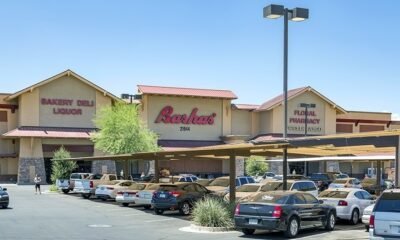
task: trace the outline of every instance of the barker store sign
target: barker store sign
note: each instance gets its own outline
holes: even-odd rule
[[[96,103],[92,100],[87,100],[81,99],[77,100],[71,99],[46,98],[41,98],[40,102],[42,106],[51,106],[53,107],[52,112],[53,114],[58,115],[82,115],[82,109],[85,108],[90,107],[94,107]]]
[[[166,124],[189,125],[213,125],[214,123],[215,118],[217,115],[216,113],[212,113],[208,115],[202,115],[198,113],[199,109],[197,108],[193,108],[190,113],[175,113],[173,107],[171,106],[165,106],[159,113],[157,117],[154,122],[157,124],[163,123]],[[181,127],[181,131],[190,131],[190,127]]]
[[[300,109],[297,109],[293,110],[292,115],[289,115],[288,122],[288,130],[292,133],[301,134],[305,133],[305,128],[307,125],[307,133],[314,134],[323,134],[324,128],[323,130],[324,123],[322,118],[315,109],[306,111]]]

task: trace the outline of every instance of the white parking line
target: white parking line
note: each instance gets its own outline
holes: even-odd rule
[[[147,223],[157,222],[168,221],[177,220],[173,218],[169,218],[167,219],[153,220],[144,221]]]

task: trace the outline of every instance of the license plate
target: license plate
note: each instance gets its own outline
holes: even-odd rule
[[[122,194],[125,196],[123,197],[128,197],[130,195],[127,193]]]
[[[144,198],[149,199],[153,196],[150,194],[146,194],[145,193]]]
[[[258,219],[249,219],[249,223],[250,225],[254,225],[258,224]]]
[[[167,196],[164,194],[160,194],[159,197],[161,198],[165,198]]]
[[[102,187],[99,189],[103,190],[106,188]]]

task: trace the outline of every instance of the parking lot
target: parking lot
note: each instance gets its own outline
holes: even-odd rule
[[[8,209],[0,210],[0,225],[1,239],[10,240],[63,239],[181,239],[283,239],[283,235],[279,233],[257,232],[254,236],[246,237],[240,232],[218,233],[196,233],[188,232],[187,228],[190,224],[190,217],[183,217],[176,213],[166,213],[161,216],[157,216],[150,210],[145,210],[139,207],[121,207],[114,202],[105,202],[98,200],[86,200],[75,194],[69,194],[51,193],[47,191],[47,186],[43,187],[44,194],[38,195],[34,194],[33,186],[1,185],[8,188],[10,196],[10,205]],[[367,239],[368,235],[362,224],[354,226],[339,222],[334,232],[328,232],[317,230],[301,232],[297,239]]]

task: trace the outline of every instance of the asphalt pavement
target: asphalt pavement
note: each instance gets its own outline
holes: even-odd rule
[[[195,240],[216,239],[220,240],[243,239],[284,239],[282,233],[276,232],[258,232],[253,236],[244,236],[241,232],[217,233],[196,233],[184,231],[190,224],[190,217],[183,217],[173,212],[160,216],[156,215],[150,210],[145,210],[140,207],[122,207],[111,201],[89,200],[83,199],[76,194],[51,193],[47,191],[48,186],[42,186],[43,194],[34,194],[34,186],[0,185],[7,188],[10,196],[10,205],[8,209],[0,209],[0,240],[65,240],[87,240],[110,239],[127,240],[138,239],[151,240],[155,239],[172,240],[188,239]],[[362,224],[351,226],[344,222],[340,222],[332,233],[321,230],[309,230],[300,233],[297,239],[304,239],[311,240],[315,239],[324,240],[368,239],[368,235]]]

